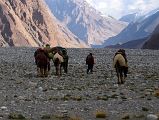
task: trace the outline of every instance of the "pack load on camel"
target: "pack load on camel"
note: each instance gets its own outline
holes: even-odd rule
[[[60,76],[61,74],[61,68],[63,67],[65,73],[69,72],[68,71],[68,57],[66,48],[65,48],[59,46],[51,48],[51,51],[54,55],[53,59],[54,65],[56,69],[56,75]]]
[[[118,84],[123,84],[125,81],[126,76],[127,78],[128,68],[128,62],[126,54],[124,49],[119,49],[115,54],[115,55],[113,59],[113,65],[116,70],[117,75],[118,79]]]
[[[52,60],[56,69],[56,75],[60,76],[62,72],[61,68],[63,67],[65,73],[69,72],[68,71],[68,57],[66,48],[60,47],[61,46],[54,47],[50,47],[50,45],[49,44],[45,44],[47,45],[43,48],[39,48],[35,51],[34,55],[35,59],[35,64],[36,62],[37,68],[38,76],[43,76],[47,77],[48,73],[49,75],[50,69],[50,61]]]
[[[62,66],[64,70],[65,73],[69,72],[68,71],[68,57],[66,48],[61,47],[57,47],[58,50],[59,48],[59,50],[62,54],[63,59]]]

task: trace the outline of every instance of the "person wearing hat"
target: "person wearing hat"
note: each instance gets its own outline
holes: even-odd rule
[[[86,58],[86,65],[88,65],[87,72],[88,75],[89,71],[92,73],[93,73],[94,59],[93,55],[92,54],[91,52]]]
[[[47,53],[48,61],[48,75],[49,73],[51,68],[50,64],[50,60],[53,59],[53,55],[54,56],[52,52],[51,53],[51,48],[49,44],[45,44],[47,45],[44,47],[45,52]]]
[[[69,58],[66,50],[64,48],[62,51],[63,59],[62,66],[64,70],[64,71],[67,75],[68,69],[68,60]]]

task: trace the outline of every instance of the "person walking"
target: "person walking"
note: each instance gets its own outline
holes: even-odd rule
[[[65,73],[67,74],[68,70],[68,60],[69,58],[66,50],[64,50],[66,49],[62,50],[63,59],[64,61],[62,63],[63,68]]]
[[[92,73],[93,73],[94,59],[93,55],[92,54],[91,52],[86,58],[86,65],[88,65],[87,72],[88,75],[89,71]]]

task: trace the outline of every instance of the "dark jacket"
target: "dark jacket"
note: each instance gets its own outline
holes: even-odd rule
[[[94,57],[92,55],[88,55],[86,59],[86,64],[90,64],[93,65],[94,63]]]

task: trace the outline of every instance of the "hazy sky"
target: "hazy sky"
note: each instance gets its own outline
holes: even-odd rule
[[[159,0],[85,0],[89,3],[104,14],[106,15],[110,15],[118,19],[119,18],[124,15],[131,13],[134,13],[140,11],[142,13],[146,13],[156,8],[159,8]]]

